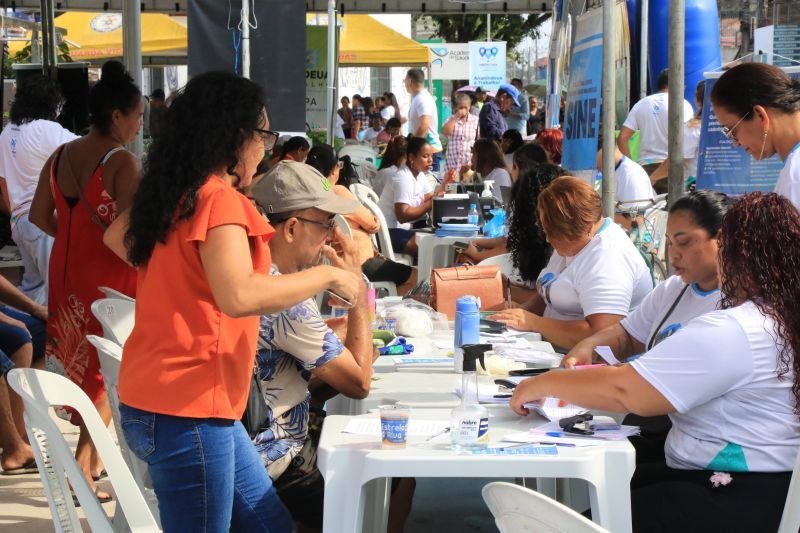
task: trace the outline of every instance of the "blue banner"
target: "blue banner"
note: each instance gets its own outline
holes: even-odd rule
[[[732,142],[721,133],[721,126],[713,110],[709,97],[717,77],[707,79],[705,88],[699,152],[697,184],[697,189],[713,189],[729,195],[741,195],[754,191],[773,191],[783,164],[778,155],[760,161],[753,158],[742,147],[734,147]],[[800,77],[800,73],[790,73],[791,77]]]
[[[603,36],[602,37],[602,9],[595,9],[578,17],[574,50],[572,54],[563,128],[564,128],[562,166],[569,171],[595,169],[601,105]]]

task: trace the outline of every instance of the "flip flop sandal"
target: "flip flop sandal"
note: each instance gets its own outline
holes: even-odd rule
[[[100,489],[99,487],[95,487],[94,492],[95,496],[101,504],[109,502],[113,500],[113,497],[109,495],[110,496],[102,497],[97,496]],[[72,491],[72,496],[75,507],[80,507],[81,505],[77,496]]]
[[[35,459],[32,459],[20,467],[9,469],[3,470],[0,475],[9,476],[38,473],[38,468],[36,464]]]
[[[100,480],[108,477],[107,470],[103,469],[98,476],[92,476],[94,482],[98,482]]]

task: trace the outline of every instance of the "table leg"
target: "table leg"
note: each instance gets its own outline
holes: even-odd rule
[[[363,531],[382,533],[386,532],[387,528],[391,478],[380,478],[369,481],[365,486],[365,507]]]
[[[628,533],[632,532],[631,513],[630,482],[635,468],[635,457],[632,451],[624,452],[610,452],[605,455],[605,472],[600,472],[596,479],[588,480],[590,484],[589,495],[591,504],[593,521],[610,531],[617,533]]]
[[[325,480],[325,490],[323,520],[323,533],[350,533],[363,531],[362,526],[364,510],[365,485],[359,485],[358,476],[354,473],[349,475],[346,469],[337,473],[333,472],[329,473]],[[344,483],[336,479],[337,475],[344,477]]]
[[[423,237],[419,236],[422,234],[417,234],[418,248],[418,260],[417,271],[418,281],[428,280],[430,277],[433,257],[432,256],[434,249],[435,236],[429,235]]]

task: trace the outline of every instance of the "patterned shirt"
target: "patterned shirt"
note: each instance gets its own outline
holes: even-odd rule
[[[308,385],[312,370],[326,364],[340,355],[344,350],[343,344],[323,320],[314,299],[310,298],[288,309],[275,314],[263,315],[260,320],[258,349],[256,358],[268,411],[269,425],[255,437],[254,444],[271,478],[275,480],[283,473],[302,448],[306,439],[308,428],[309,398]],[[281,275],[273,263],[271,270],[271,275]]]
[[[362,105],[358,105],[353,107],[352,112],[352,120],[351,127],[355,130],[356,121],[360,121],[359,131],[365,131],[370,127],[368,123],[367,116],[365,109]]]
[[[472,114],[467,114],[467,119],[464,123],[461,119],[456,119],[453,134],[449,137],[445,157],[447,170],[453,169],[458,171],[462,165],[470,163],[472,154],[472,147],[477,137],[478,131],[479,117]]]

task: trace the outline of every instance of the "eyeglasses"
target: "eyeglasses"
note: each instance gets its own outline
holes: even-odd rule
[[[308,219],[301,217],[294,217],[304,222],[323,227],[328,233],[332,232],[336,225],[335,222],[331,221],[326,223],[324,222]]]
[[[738,138],[734,132],[741,122],[747,118],[751,114],[748,112],[743,116],[739,120],[733,127],[729,128],[724,126],[721,128],[721,132],[727,139],[738,143]]]
[[[271,131],[258,128],[255,128],[254,131],[256,133],[263,139],[264,145],[265,150],[272,150],[274,146],[280,135],[278,132]]]

